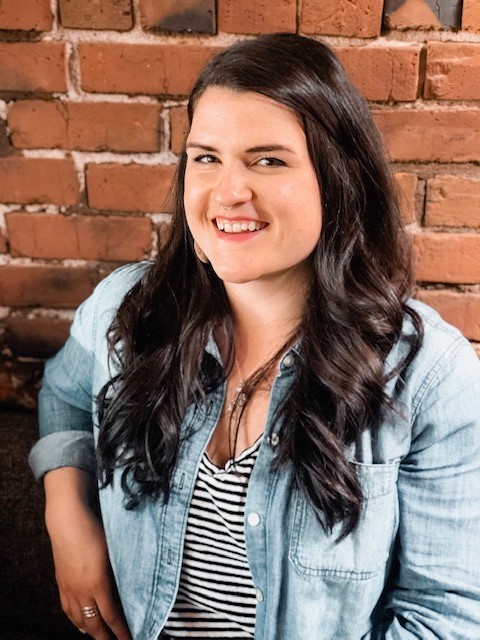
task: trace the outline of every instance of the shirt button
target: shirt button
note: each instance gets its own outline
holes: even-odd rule
[[[263,592],[259,589],[258,588],[255,590],[256,594],[256,598],[258,602],[263,602],[264,599]]]
[[[275,432],[271,434],[269,441],[272,447],[276,447],[279,443],[279,435]]]
[[[289,367],[293,365],[294,361],[294,357],[290,354],[287,354],[284,358],[282,363],[285,367]]]
[[[248,524],[253,527],[258,525],[260,522],[260,517],[258,513],[252,512],[248,514],[247,519]]]

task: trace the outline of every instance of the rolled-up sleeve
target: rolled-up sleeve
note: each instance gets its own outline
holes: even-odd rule
[[[95,353],[98,307],[104,280],[89,298],[83,302],[77,310],[71,328],[69,337],[61,350],[47,362],[39,398],[39,419],[40,439],[30,451],[29,463],[36,478],[41,479],[44,474],[53,469],[65,466],[74,466],[88,471],[94,474],[96,470],[93,432],[92,397],[92,384]]]

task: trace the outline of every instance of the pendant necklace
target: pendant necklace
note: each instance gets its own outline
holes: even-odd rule
[[[247,397],[244,391],[245,381],[242,374],[240,367],[236,358],[235,359],[235,365],[240,376],[238,384],[235,388],[233,398],[229,403],[227,407],[227,413],[230,414],[234,411],[235,408],[242,408],[246,403]]]
[[[239,374],[239,382],[235,388],[233,398],[229,403],[227,407],[227,413],[232,414],[235,409],[239,409],[243,408],[247,401],[247,395],[244,390],[247,381],[244,378],[238,362],[237,358],[235,358],[235,366]],[[254,370],[254,372],[257,371],[261,363],[261,361]],[[271,389],[271,383],[268,388]],[[267,362],[267,360],[263,362]]]

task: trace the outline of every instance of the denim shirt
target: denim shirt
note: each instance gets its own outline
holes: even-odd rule
[[[480,416],[480,362],[466,339],[428,307],[412,300],[425,325],[424,344],[399,383],[398,409],[386,416],[375,436],[368,429],[347,455],[359,476],[364,498],[360,522],[355,531],[337,544],[338,526],[329,534],[323,531],[310,506],[293,481],[291,470],[273,471],[272,466],[279,437],[279,425],[272,420],[276,408],[294,380],[298,350],[294,348],[281,360],[272,389],[265,434],[248,488],[245,516],[247,556],[257,594],[255,640],[408,640],[413,639],[480,640]],[[125,510],[117,471],[112,485],[100,491],[100,503],[112,566],[129,627],[135,640],[157,640],[173,606],[179,583],[187,515],[200,460],[220,416],[226,390],[222,386],[209,395],[204,405],[189,407],[180,428],[191,436],[183,440],[168,502],[150,501],[135,510]],[[40,439],[32,449],[30,463],[38,479],[49,470],[63,466],[75,466],[95,473],[94,443],[98,430],[94,397],[113,373],[106,342],[106,331],[124,295],[148,267],[148,263],[123,266],[100,283],[91,297],[78,308],[67,344],[47,365],[40,400]],[[413,328],[406,318],[402,335],[385,364],[389,369],[405,355]],[[220,355],[212,339],[206,350],[220,362]],[[392,379],[385,390],[390,394],[398,380]]]

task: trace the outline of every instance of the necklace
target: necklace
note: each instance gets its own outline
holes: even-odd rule
[[[246,403],[248,398],[245,389],[246,381],[244,377],[239,364],[237,358],[234,359],[235,366],[239,374],[239,382],[235,388],[233,396],[227,407],[227,413],[231,415],[235,408],[243,408]],[[261,360],[257,365],[254,371],[258,370],[261,364]],[[269,389],[271,389],[271,384],[269,384]]]

